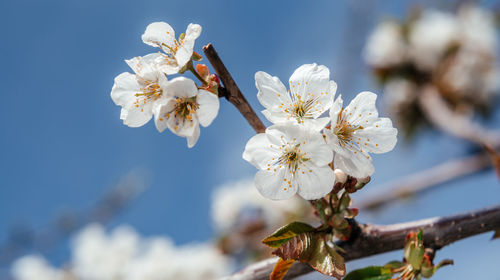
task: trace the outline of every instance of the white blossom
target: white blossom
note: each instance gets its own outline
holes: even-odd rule
[[[296,69],[290,78],[289,83],[290,87],[289,91],[277,77],[273,77],[264,72],[260,71],[255,74],[255,81],[258,92],[257,96],[261,104],[266,108],[262,112],[268,120],[275,124],[283,123],[290,120],[317,130],[321,130],[328,122],[328,117],[318,118],[331,106],[337,87],[336,83],[329,78],[330,73],[327,67],[321,65],[311,64],[305,64]]]
[[[226,183],[216,188],[212,195],[212,201],[211,216],[215,227],[218,232],[222,232],[229,231],[239,226],[256,218],[262,219],[269,228],[278,228],[288,217],[301,217],[305,216],[310,204],[297,196],[285,201],[272,201],[263,197],[256,189],[252,179],[244,179],[239,181]]]
[[[135,74],[125,72],[119,75],[115,78],[113,87],[111,91],[111,97],[115,104],[122,107],[120,117],[125,125],[132,127],[139,127],[147,123],[152,118],[154,106],[167,99],[165,92],[168,83],[167,79],[163,73],[159,71],[152,65],[148,61],[148,57],[136,57],[125,62],[134,70]]]
[[[26,256],[19,259],[13,265],[12,274],[15,280],[109,280],[179,280],[218,279],[230,272],[231,262],[211,243],[202,243],[177,246],[167,237],[144,238],[138,235],[133,228],[126,226],[120,226],[108,235],[101,225],[93,224],[88,226],[78,233],[72,244],[72,259],[64,265],[65,269],[60,269],[50,266],[44,258],[39,256]]]
[[[363,55],[366,62],[373,67],[380,68],[385,68],[400,64],[407,59],[407,47],[403,33],[402,27],[397,22],[391,21],[384,21],[378,25],[373,32],[368,38],[366,45],[363,51]]]
[[[155,115],[155,125],[161,133],[167,127],[175,134],[187,138],[188,147],[193,147],[196,143],[200,134],[199,124],[205,127],[211,124],[217,115],[219,108],[219,100],[218,96],[208,91],[202,89],[198,89],[194,81],[183,77],[177,77],[168,83],[166,90],[171,98],[165,99],[154,109]]]
[[[335,177],[333,171],[328,164],[332,161],[333,153],[326,144],[321,134],[304,126],[292,123],[285,123],[271,126],[263,133],[258,134],[251,138],[246,145],[243,158],[259,169],[255,177],[255,186],[264,197],[275,200],[288,199],[297,193],[306,200],[318,199],[329,193],[333,187]]]
[[[411,26],[408,40],[411,46],[411,50],[410,51],[416,65],[422,70],[432,70],[440,63],[446,51],[448,51],[453,45],[458,43],[461,38],[459,23],[455,17],[451,14],[434,10],[426,10]]]
[[[370,176],[374,173],[374,169],[371,158],[368,153],[384,153],[392,150],[397,141],[397,130],[393,128],[391,120],[387,118],[379,118],[375,104],[377,95],[370,92],[361,92],[356,96],[346,108],[343,108],[343,101],[341,96],[338,97],[330,110],[331,128],[324,130],[328,144],[335,151],[334,166],[342,170],[347,174],[357,178],[363,178]]]
[[[142,37],[143,42],[151,46],[158,47],[164,52],[152,54],[149,58],[157,64],[158,68],[166,74],[169,75],[177,73],[190,61],[192,56],[195,40],[200,36],[202,29],[200,25],[191,23],[188,26],[185,34],[181,34],[178,41],[175,36],[175,32],[171,26],[164,22],[155,22],[148,25]]]
[[[51,266],[43,257],[36,255],[28,255],[23,257],[22,257],[15,261],[12,268],[12,276],[17,280],[63,280],[63,272]]]

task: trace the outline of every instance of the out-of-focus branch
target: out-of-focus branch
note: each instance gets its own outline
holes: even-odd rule
[[[457,241],[468,237],[500,228],[500,205],[497,206],[451,216],[431,218],[417,221],[388,225],[380,225],[358,224],[358,228],[353,231],[353,236],[349,242],[338,242],[337,244],[345,250],[344,259],[348,261],[404,248],[405,236],[410,232],[415,232],[422,228],[424,235],[424,246],[438,249]],[[263,280],[268,278],[278,258],[270,258],[251,265],[237,273],[224,279],[227,280]],[[305,264],[295,263],[289,271],[285,279],[290,279],[313,271],[311,267]]]
[[[74,231],[89,223],[95,222],[104,224],[110,220],[125,209],[145,191],[146,185],[142,177],[134,172],[127,175],[108,191],[87,211],[79,213],[70,211],[63,213],[52,221],[46,226],[38,230],[34,230],[28,227],[20,227],[11,232],[6,242],[0,246],[0,265],[7,264],[24,253],[27,249],[34,249],[39,252],[45,252],[57,245]]]
[[[362,209],[374,209],[380,207],[397,199],[408,197],[420,192],[424,191],[450,181],[469,175],[473,174],[487,168],[491,167],[491,158],[485,153],[481,153],[451,160],[430,168],[395,180],[391,182],[386,183],[379,187],[373,187],[377,192],[360,198],[355,202],[355,206]]]
[[[497,146],[500,141],[500,133],[496,131],[490,131],[474,122],[467,116],[455,113],[446,103],[441,97],[436,88],[432,86],[426,86],[418,96],[418,101],[423,112],[431,123],[441,130],[455,136],[478,144],[481,146],[486,145]]]
[[[224,88],[220,88],[219,96],[224,97],[238,109],[252,127],[257,133],[261,133],[265,132],[265,127],[264,125],[246,99],[243,95],[229,72],[213,47],[211,43],[203,47],[203,51],[218,75],[224,86]]]

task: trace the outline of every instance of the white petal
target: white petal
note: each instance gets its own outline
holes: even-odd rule
[[[330,148],[336,153],[338,153],[346,157],[350,156],[352,152],[341,145],[338,137],[334,134],[332,129],[326,129],[325,128],[324,133],[326,137],[326,141]]]
[[[330,118],[328,117],[322,117],[324,118],[310,119],[306,119],[302,120],[304,121],[303,125],[308,128],[315,131],[319,131],[318,132],[324,128],[330,122]]]
[[[195,118],[191,119],[193,120],[181,119],[176,117],[171,114],[171,116],[167,121],[167,125],[170,130],[175,134],[179,136],[186,137],[190,137],[194,135],[196,129],[199,125],[198,120]]]
[[[140,89],[141,87],[137,81],[135,75],[130,73],[124,72],[117,76],[114,80],[114,84],[111,91],[111,97],[115,104],[119,106],[124,106],[128,104],[132,100],[136,100],[135,94],[141,91]]]
[[[211,124],[213,120],[214,120],[218,113],[219,107],[219,97],[214,94],[208,91],[204,90],[199,90],[197,98],[197,103],[199,104],[199,108],[196,110],[196,114],[201,125],[205,127]]]
[[[181,45],[177,51],[175,55],[178,65],[182,68],[186,63],[190,61],[193,53],[194,44],[196,39],[200,36],[202,29],[200,25],[192,23],[188,25],[186,32],[185,37]]]
[[[162,56],[157,53],[153,53],[147,55],[143,57],[135,57],[129,60],[124,60],[134,71],[141,78],[148,81],[156,82],[161,74],[158,69],[156,60]]]
[[[333,154],[332,149],[328,146],[323,138],[322,134],[318,132],[311,132],[306,138],[305,143],[300,146],[301,150],[306,153],[305,157],[311,159],[308,161],[319,167],[325,166],[332,162],[333,158]]]
[[[290,188],[288,184],[284,181],[285,177],[285,169],[283,168],[276,171],[268,171],[262,170],[258,172],[255,177],[255,185],[258,191],[265,197],[269,199],[276,200],[282,200],[290,198],[297,192],[297,188],[295,184],[292,184]]]
[[[365,127],[369,126],[378,119],[378,112],[376,108],[376,103],[377,95],[374,93],[365,91],[358,94],[345,109],[343,113],[347,114],[347,119],[351,124],[355,125],[359,125]]]
[[[296,178],[298,186],[298,194],[302,197],[307,200],[311,200],[318,199],[323,197],[331,191],[335,183],[335,176],[333,170],[329,166],[319,167],[315,167],[310,164],[300,168],[304,169],[296,173]]]
[[[195,129],[192,136],[188,137],[187,138],[187,142],[188,148],[192,148],[197,142],[199,138],[200,134],[200,129],[198,125],[195,128]]]
[[[259,133],[251,138],[247,143],[244,150],[243,154],[243,158],[259,169],[267,169],[269,164],[273,163],[273,158],[276,159],[279,157],[279,151],[276,146],[270,142],[266,133]]]
[[[123,118],[123,123],[130,127],[138,127],[142,126],[148,122],[152,117],[153,113],[152,108],[153,110],[153,100],[149,100],[142,97],[131,101],[125,106],[121,109],[126,111],[126,113],[122,114]]]
[[[175,41],[175,32],[172,27],[168,24],[164,22],[155,22],[148,25],[142,37],[143,42],[149,45],[156,47],[160,47],[164,44],[169,46],[173,46]]]
[[[366,154],[365,154],[358,151],[352,154],[348,157],[345,157],[339,153],[335,154],[334,160],[334,164],[335,168],[338,168],[342,170],[347,174],[352,176],[356,178],[364,178],[373,174],[375,170],[371,160]]]
[[[274,107],[285,106],[286,104],[290,104],[291,101],[289,96],[285,87],[278,77],[274,77],[264,72],[260,71],[255,74],[255,84],[258,91],[257,97],[260,103],[265,107],[269,109]]]
[[[282,109],[274,107],[269,109],[267,109],[260,112],[271,122],[271,123],[276,124],[288,121],[291,119],[291,115],[285,112]]]
[[[397,129],[392,126],[392,121],[388,118],[379,118],[379,119],[372,124],[372,125],[361,130],[354,131],[353,137],[359,142],[361,147],[368,152],[377,153],[385,153],[391,151],[394,147],[397,141]]]
[[[198,94],[198,89],[195,84],[193,80],[183,77],[177,77],[170,81],[166,87],[167,93],[168,95],[174,97],[172,96],[187,98],[195,96]]]
[[[335,101],[330,109],[329,113],[332,125],[334,127],[337,121],[338,115],[340,112],[343,106],[343,100],[340,94]]]
[[[290,78],[290,91],[296,95],[300,96],[304,100],[308,100],[318,98],[321,96],[321,93],[326,94],[330,93],[330,80],[329,78],[330,72],[326,66],[315,64],[307,64],[303,65],[296,69]]]
[[[160,103],[155,105],[153,109],[154,114],[155,118],[154,119],[157,130],[161,133],[162,132],[168,127],[168,120],[169,118],[173,118],[173,113],[170,117],[170,112],[174,110],[176,102],[173,98],[169,98],[167,99],[163,99],[165,100]],[[167,116],[168,113],[168,118]]]

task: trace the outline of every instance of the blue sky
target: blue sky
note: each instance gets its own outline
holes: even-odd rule
[[[114,105],[109,95],[115,76],[129,69],[123,60],[157,51],[141,42],[140,36],[148,24],[155,21],[167,21],[180,34],[190,22],[202,24],[203,31],[194,48],[201,54],[201,47],[208,42],[213,44],[249,101],[258,112],[262,109],[257,100],[253,77],[256,71],[265,71],[286,81],[296,67],[314,62],[328,66],[345,100],[362,90],[380,91],[370,78],[359,53],[366,36],[377,20],[390,16],[401,17],[407,12],[408,1],[372,1],[357,5],[346,1],[82,1],[71,0],[49,1],[21,1],[0,2],[0,30],[3,37],[0,47],[1,68],[0,73],[3,107],[0,111],[0,177],[0,242],[6,239],[9,228],[18,223],[25,223],[39,229],[64,209],[87,209],[118,179],[133,170],[142,170],[149,175],[150,188],[122,214],[112,220],[111,226],[124,223],[131,224],[143,235],[169,235],[179,244],[210,239],[212,232],[209,216],[211,190],[224,182],[253,176],[255,168],[241,159],[242,148],[254,133],[232,105],[222,99],[219,115],[211,126],[202,130],[199,142],[193,149],[187,149],[185,140],[168,132],[158,133],[152,122],[140,128],[128,128],[119,119],[120,108]],[[500,189],[493,172],[489,171],[453,183],[439,190],[427,193],[415,200],[404,204],[400,203],[381,212],[361,216],[364,222],[389,223],[454,213],[499,203]],[[467,144],[437,133],[428,132],[412,143],[404,144],[402,140],[394,152],[376,157],[375,164],[377,171],[370,185],[374,186],[392,178],[413,172],[465,153],[468,148]],[[456,244],[439,252],[438,259],[451,257],[460,259],[453,268],[443,269],[435,279],[462,278],[470,267],[470,261],[485,267],[498,262],[500,245],[483,236]],[[49,256],[56,263],[68,253],[64,246]],[[500,120],[498,112],[493,119]]]

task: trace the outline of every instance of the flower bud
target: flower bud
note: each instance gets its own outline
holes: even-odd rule
[[[347,180],[347,174],[345,173],[340,169],[335,169],[334,172],[336,180],[336,183],[345,183]]]
[[[210,74],[210,72],[208,66],[204,64],[197,64],[196,66],[196,70],[198,73],[203,79],[207,81]]]

